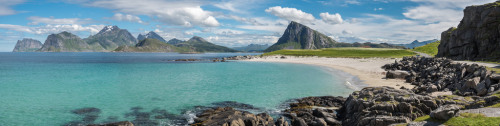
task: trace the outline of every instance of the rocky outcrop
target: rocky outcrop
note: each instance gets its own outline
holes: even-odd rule
[[[275,124],[272,117],[265,113],[257,114],[257,115],[244,111],[242,111],[236,110],[230,107],[224,107],[226,108],[217,107],[219,108],[215,108],[206,110],[200,114],[197,115],[198,118],[195,119],[195,123],[194,123],[190,125],[197,126],[271,126]],[[278,121],[282,124],[284,124],[284,122],[282,121]]]
[[[448,105],[440,106],[438,109],[434,110],[430,113],[430,117],[436,119],[445,121],[453,117],[457,114],[461,107],[460,107],[457,105],[451,104],[453,105]]]
[[[265,52],[269,52],[284,49],[317,49],[334,47],[335,43],[337,43],[336,41],[331,38],[308,27],[299,23],[292,21],[288,26],[281,38],[274,44],[270,47],[263,51]]]
[[[407,72],[411,74],[405,78],[407,82],[417,86],[412,90],[416,93],[431,93],[435,91],[451,91],[455,94],[465,96],[477,95],[482,96],[497,90],[500,88],[500,75],[493,74],[484,67],[476,64],[470,64],[453,63],[451,59],[437,58],[411,57],[406,57],[401,60],[394,63],[385,65],[382,67],[388,71],[398,70]]]
[[[341,118],[343,118],[342,123],[343,125],[354,126],[364,126],[368,125],[373,126],[380,126],[398,123],[407,123],[421,116],[426,115],[434,109],[436,109],[441,102],[437,102],[433,97],[416,94],[408,90],[400,90],[387,87],[369,87],[363,89],[360,91],[352,93],[346,101],[340,112]]]
[[[34,52],[42,47],[42,43],[40,41],[29,38],[25,38],[22,40],[18,40],[16,44],[14,50],[13,48],[13,52]]]
[[[138,41],[141,41],[147,39],[147,38],[152,39],[156,39],[166,43],[167,41],[161,37],[161,36],[156,33],[152,31],[151,31],[145,35],[139,34],[137,38]]]
[[[42,47],[39,51],[44,52],[90,52],[95,51],[102,50],[102,47],[98,45],[90,45],[88,44],[79,37],[71,33],[65,31],[57,34],[52,34],[47,37],[47,39]]]
[[[300,125],[305,126],[309,125],[314,126],[324,126],[328,125],[335,126],[342,125],[338,118],[336,110],[343,107],[343,103],[347,100],[343,97],[323,96],[318,97],[308,97],[297,99],[297,103],[289,103],[290,108],[284,111],[284,115],[289,118],[293,126]]]
[[[500,18],[500,3],[498,0],[497,2],[476,6],[470,6],[465,8],[464,12],[464,16],[457,28],[451,28],[441,33],[441,42],[438,48],[438,52],[437,57],[448,57],[453,59],[462,60],[493,60],[498,61],[500,58],[500,23],[497,18]]]

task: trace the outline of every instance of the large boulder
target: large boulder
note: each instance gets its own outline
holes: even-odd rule
[[[386,78],[397,79],[404,79],[408,76],[410,76],[410,73],[408,71],[396,70],[394,71],[388,71],[386,74]]]
[[[453,117],[457,114],[460,109],[460,106],[452,104],[451,105],[447,105],[441,106],[437,109],[432,111],[430,114],[430,117],[436,119],[440,120],[444,120],[444,121],[449,119]]]
[[[224,107],[226,108],[217,107],[219,108],[210,109],[206,110],[200,114],[197,115],[198,117],[192,125],[197,126],[263,126],[274,125],[274,122],[272,117],[265,113],[263,113],[255,115],[251,113],[244,111],[239,111],[234,109],[230,107]]]

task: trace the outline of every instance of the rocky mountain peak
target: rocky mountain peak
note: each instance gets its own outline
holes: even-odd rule
[[[156,33],[152,31],[149,32],[145,35],[139,34],[137,38],[139,42],[140,41],[148,38],[155,39],[159,40],[163,42],[167,42],[166,40],[161,37],[161,36]]]
[[[335,43],[337,43],[336,41],[329,37],[304,25],[293,21],[287,26],[287,28],[282,36],[278,41],[278,42],[273,45],[264,51],[267,52],[274,51],[284,49],[314,49],[327,48],[334,47]]]
[[[103,33],[113,31],[117,31],[121,29],[119,27],[115,25],[116,26],[107,25],[109,26],[105,26],[99,33]]]

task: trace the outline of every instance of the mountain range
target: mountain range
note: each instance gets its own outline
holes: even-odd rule
[[[57,34],[53,34],[49,35],[43,44],[40,41],[32,39],[24,39],[17,42],[13,52],[32,52],[36,51],[43,52],[108,52],[112,51],[127,52],[237,52],[237,50],[211,43],[200,37],[196,36],[187,41],[179,40],[174,38],[168,41],[165,40],[155,32],[151,31],[145,35],[139,34],[137,39],[125,29],[121,29],[116,26],[106,26],[96,34],[83,39],[71,33],[65,31]]]
[[[36,46],[23,41],[19,41],[14,51],[23,51],[27,49],[32,51],[34,50],[42,52],[108,52],[112,51],[123,52],[204,52],[267,52],[285,49],[315,49],[341,47],[356,47],[379,48],[402,48],[404,47],[383,43],[379,44],[373,43],[346,43],[338,42],[327,36],[302,24],[292,21],[284,32],[284,33],[274,45],[263,45],[253,44],[243,47],[230,48],[214,44],[198,36],[193,37],[187,41],[176,39],[175,38],[167,41],[155,32],[151,31],[145,35],[139,34],[136,39],[125,29],[121,29],[116,26],[106,26],[96,34],[83,39],[69,32],[62,32],[58,34],[52,34],[48,36],[46,41],[40,49],[36,49]],[[416,41],[414,45],[423,43]]]
[[[257,44],[249,44],[249,45],[241,47],[233,47],[233,49],[243,52],[261,52],[268,48],[269,47],[271,46],[267,44],[263,45]]]
[[[413,49],[413,48],[423,46],[433,42],[439,41],[436,39],[432,39],[434,40],[429,40],[420,42],[417,40],[414,41],[408,44],[393,44],[391,45],[402,46],[406,48]]]

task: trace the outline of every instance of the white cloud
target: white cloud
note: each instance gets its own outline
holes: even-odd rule
[[[383,8],[374,8],[374,11],[378,11],[385,10]]]
[[[47,17],[30,16],[32,17],[28,17],[28,21],[29,20],[33,21],[27,24],[31,25],[46,24],[87,24],[92,22],[92,19],[88,18],[84,19],[74,18],[56,18],[52,17],[46,18]]]
[[[24,32],[32,33],[32,30],[28,27],[19,25],[5,24],[0,24],[0,29],[4,29],[11,30],[15,31]]]
[[[196,0],[187,2],[185,1],[173,1],[175,0],[167,1],[162,1],[158,0],[152,1],[123,0],[122,0],[98,0],[94,1],[85,1],[80,3],[85,5],[90,6],[105,8],[115,10],[119,12],[130,14],[139,15],[146,15],[151,17],[161,22],[168,24],[184,26],[190,27],[194,26],[198,26],[213,27],[221,25],[214,17],[212,12],[204,10],[200,7],[204,3]]]
[[[18,25],[6,24],[0,24],[0,29],[6,29],[8,30],[22,32],[36,34],[43,34],[41,35],[47,34],[58,33],[63,31],[74,32],[87,32],[93,34],[97,33],[105,26],[103,25],[92,25],[84,26],[75,24],[69,25],[70,24],[56,25],[51,25],[51,24],[40,26],[34,27],[30,27]]]
[[[340,14],[336,13],[337,14],[332,14],[332,15],[327,12],[325,13],[320,13],[320,15],[321,19],[325,22],[333,25],[337,24],[341,24],[343,21],[343,19],[342,19]]]
[[[213,5],[221,9],[228,10],[234,12],[241,13],[241,12],[240,10],[235,8],[235,4],[231,2],[227,2],[223,3],[220,3]]]
[[[277,42],[279,38],[279,36],[277,36],[269,34],[240,34],[236,35],[218,35],[210,36],[206,37],[207,41],[209,41],[215,44],[222,45],[230,47],[237,47],[246,46],[250,44],[273,44]]]
[[[134,22],[142,24],[145,24],[141,19],[140,17],[132,15],[119,13],[114,14],[111,18],[111,19],[119,21],[125,21]]]
[[[282,8],[281,6],[274,6],[276,7],[271,7],[265,10],[265,11],[283,19],[285,19],[291,21],[295,21],[301,23],[310,23],[315,20],[315,19],[313,15],[302,11],[295,8],[290,8],[286,7]]]
[[[24,2],[26,1],[24,0],[0,0],[0,16],[9,15],[15,14],[18,13],[18,12],[12,9],[11,6],[12,6],[23,3]]]
[[[408,8],[406,12],[402,14],[408,18],[423,21],[426,23],[441,22],[458,22],[462,19],[463,15],[463,10],[466,6],[483,4],[493,2],[496,0],[410,0],[419,4],[419,5],[415,7]]]

